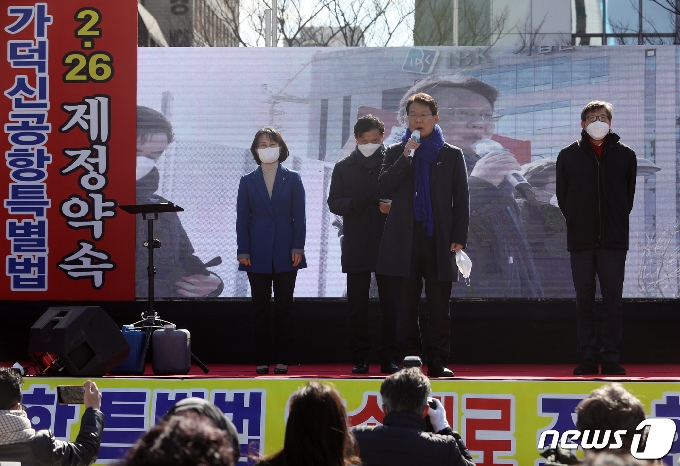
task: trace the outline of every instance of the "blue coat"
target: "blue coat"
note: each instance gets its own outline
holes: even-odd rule
[[[243,271],[266,274],[286,272],[307,267],[304,255],[301,262],[295,269],[292,265],[292,249],[304,249],[306,233],[305,204],[304,188],[299,173],[279,165],[276,174],[271,201],[268,194],[261,167],[241,177],[237,200],[237,219],[236,223],[237,239],[237,254],[250,254],[251,266],[239,265],[239,270]]]

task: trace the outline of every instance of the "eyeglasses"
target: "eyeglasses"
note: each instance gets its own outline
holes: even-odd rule
[[[431,114],[409,114],[408,117],[409,120],[425,119],[433,115]]]
[[[607,123],[609,122],[609,118],[605,115],[599,115],[601,116],[594,115],[590,115],[586,117],[586,121],[592,123],[598,120],[602,122]]]
[[[473,121],[480,120],[488,122],[494,122],[499,121],[502,117],[502,115],[496,113],[482,112],[478,112],[473,109],[450,108],[441,110],[446,110],[445,114],[469,121]]]

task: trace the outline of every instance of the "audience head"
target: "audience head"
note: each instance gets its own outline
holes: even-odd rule
[[[644,466],[656,463],[638,460],[628,454],[615,454],[607,452],[603,452],[593,455],[589,455],[582,463],[583,466]]]
[[[380,393],[382,397],[385,413],[404,412],[420,415],[424,415],[428,397],[431,391],[429,380],[422,372],[420,368],[414,367],[403,369],[396,373],[391,375],[384,380],[381,386]]]
[[[329,385],[316,382],[310,382],[292,396],[286,428],[283,450],[273,456],[274,458],[282,455],[286,464],[300,466],[314,466],[318,465],[337,466],[359,463],[359,459],[355,455],[355,443],[353,435],[349,430],[346,411],[339,394],[336,389]]]
[[[179,415],[172,416],[153,427],[129,450],[124,465],[129,466],[235,466],[234,457],[230,439],[223,430],[217,427],[214,422],[192,411],[187,411]]]
[[[10,368],[0,368],[0,410],[7,410],[18,409],[18,405],[22,399],[22,393],[21,389],[22,385],[22,377],[18,372]]]
[[[162,417],[162,422],[166,422],[172,417],[189,413],[195,413],[211,420],[218,428],[222,429],[229,438],[235,463],[239,461],[240,455],[240,446],[238,438],[238,432],[235,426],[217,406],[203,399],[195,397],[189,397],[178,402]]]
[[[600,430],[625,430],[629,433],[622,437],[623,444],[622,451],[630,452],[633,436],[636,428],[646,417],[642,403],[619,383],[611,383],[590,392],[592,393],[577,405],[576,410],[577,417],[576,426],[580,432]]]

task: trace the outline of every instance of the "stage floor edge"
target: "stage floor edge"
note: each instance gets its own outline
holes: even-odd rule
[[[680,381],[680,365],[667,364],[645,365],[624,365],[628,374],[621,376],[603,375],[577,376],[573,375],[573,369],[578,365],[465,365],[449,364],[448,366],[455,374],[454,378],[432,378],[432,380],[510,380],[581,381],[585,380],[624,381]],[[153,373],[151,364],[147,364],[145,373],[139,376],[117,375],[108,375],[104,377],[129,378],[190,378],[222,378],[231,379],[236,378],[299,379],[381,379],[389,376],[380,372],[380,364],[371,364],[369,374],[352,374],[350,364],[316,365],[290,365],[287,374],[273,374],[275,365],[270,365],[270,373],[263,375],[256,374],[254,365],[240,365],[218,364],[208,365],[209,373],[205,374],[199,367],[193,364],[188,374],[178,375],[157,375]],[[0,363],[0,366],[11,366],[11,363]],[[427,375],[427,366],[423,366],[423,372]]]

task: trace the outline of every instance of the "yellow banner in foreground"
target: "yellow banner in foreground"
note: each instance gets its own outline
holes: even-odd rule
[[[122,457],[130,446],[162,416],[176,401],[191,396],[209,399],[231,418],[239,433],[242,455],[240,464],[254,462],[248,455],[256,456],[273,453],[282,447],[288,401],[294,392],[306,383],[306,379],[183,379],[104,378],[95,380],[103,393],[102,409],[107,418],[98,464],[112,463]],[[578,402],[604,383],[585,381],[498,381],[436,380],[431,382],[433,395],[442,401],[452,428],[460,432],[478,466],[503,465],[539,465],[543,462],[536,449],[543,430],[565,431],[575,429],[573,412]],[[24,383],[24,403],[34,428],[52,430],[58,438],[74,441],[79,429],[82,406],[57,404],[55,386],[83,384],[84,378],[25,378]],[[376,424],[382,421],[381,399],[379,393],[381,380],[327,380],[337,388],[345,401],[352,425]],[[680,383],[664,382],[628,382],[623,385],[642,401],[649,417],[669,417],[680,425]],[[676,439],[666,460],[667,464],[674,464],[680,455],[680,445]]]

